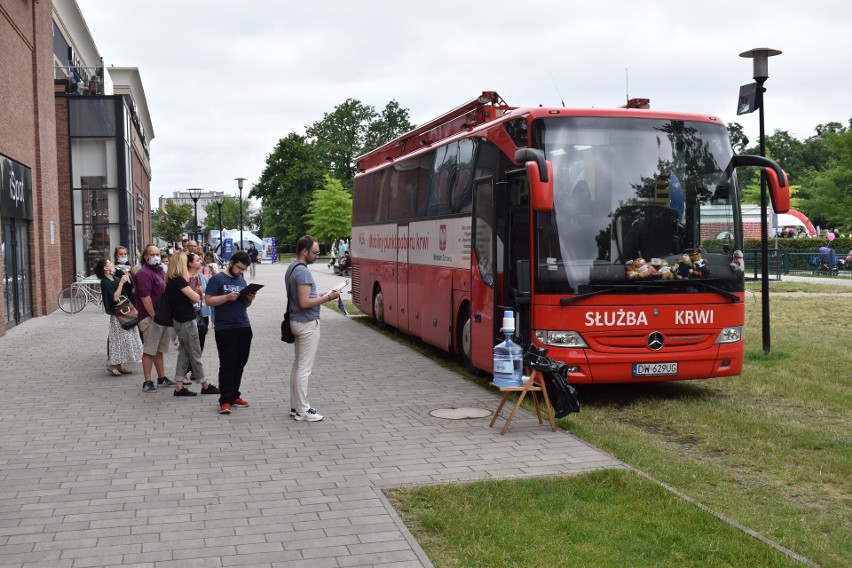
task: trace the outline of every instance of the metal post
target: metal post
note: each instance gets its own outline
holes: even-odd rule
[[[761,206],[761,278],[762,324],[763,353],[768,356],[771,350],[770,325],[769,281],[768,234],[768,201],[766,177],[765,171],[761,170],[760,183],[761,190],[760,194]],[[759,135],[760,155],[766,157],[764,117],[764,83],[767,77],[756,77],[759,119]]]
[[[243,242],[243,202],[242,197],[243,183],[246,178],[234,178],[238,183],[239,192],[240,210],[240,250],[242,250]]]
[[[194,220],[193,229],[190,235],[190,239],[196,241],[200,240],[199,235],[199,231],[197,211],[197,204],[200,197],[200,192],[204,190],[199,188],[197,189],[191,189],[187,190],[188,193],[193,202],[194,206]]]
[[[197,212],[197,205],[199,198],[198,196],[193,196],[194,210],[194,238],[196,241],[200,240],[199,235],[199,228]]]
[[[219,239],[219,253],[221,257],[224,254],[223,245],[224,236],[223,233],[222,212],[222,208],[224,203],[224,198],[216,201],[215,202],[218,208],[218,214],[220,234]]]
[[[768,240],[768,209],[767,181],[765,172],[761,170],[761,282],[763,351],[764,355],[769,355],[771,350],[770,329],[769,275]],[[740,54],[740,57],[753,59],[753,77],[756,83],[756,101],[759,114],[759,131],[760,155],[765,158],[764,97],[765,90],[763,85],[768,78],[768,58],[781,54],[781,51],[768,48],[756,48]]]

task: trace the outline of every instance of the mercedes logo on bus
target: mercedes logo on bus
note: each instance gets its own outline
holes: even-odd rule
[[[649,335],[647,340],[648,346],[651,350],[657,351],[661,349],[664,345],[664,336],[659,332],[654,332]]]

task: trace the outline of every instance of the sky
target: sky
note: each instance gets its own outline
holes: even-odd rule
[[[139,67],[153,126],[151,201],[191,187],[237,194],[236,177],[247,178],[243,196],[260,176],[276,143],[292,132],[304,134],[305,128],[351,97],[380,110],[393,98],[409,110],[412,123],[424,123],[491,89],[513,106],[617,107],[625,104],[627,96],[650,98],[653,109],[706,114],[741,124],[753,145],[758,141],[758,113],[736,116],[739,86],[753,82],[752,60],[739,57],[739,53],[764,46],[784,52],[770,59],[765,98],[765,132],[784,130],[801,140],[813,135],[815,126],[833,121],[847,124],[852,116],[852,9],[846,0],[776,0],[772,3],[719,0],[712,2],[600,0],[585,3],[574,0],[432,0],[420,3],[359,0],[292,1],[288,0],[76,0],[106,66]]]

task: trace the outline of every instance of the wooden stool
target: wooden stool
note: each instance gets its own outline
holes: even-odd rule
[[[522,387],[498,387],[500,391],[504,393],[501,401],[492,419],[489,427],[493,427],[505,404],[512,393],[519,392],[521,393],[504,426],[501,432],[501,436],[505,434],[519,409],[525,397],[529,392],[534,404],[539,423],[543,424],[537,393],[542,393],[552,432],[556,432],[556,427],[552,408],[547,391],[543,384],[539,384],[536,380],[543,380],[538,370],[533,370],[528,381]]]

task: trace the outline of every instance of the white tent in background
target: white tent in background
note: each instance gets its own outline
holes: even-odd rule
[[[246,229],[244,229],[242,233],[243,237],[243,248],[247,250],[249,242],[254,242],[257,249],[261,251],[264,241],[252,232]],[[232,238],[234,249],[239,245],[240,233],[240,229],[224,229],[223,231],[225,239]],[[216,251],[219,252],[219,230],[212,230],[210,233],[209,241]]]

